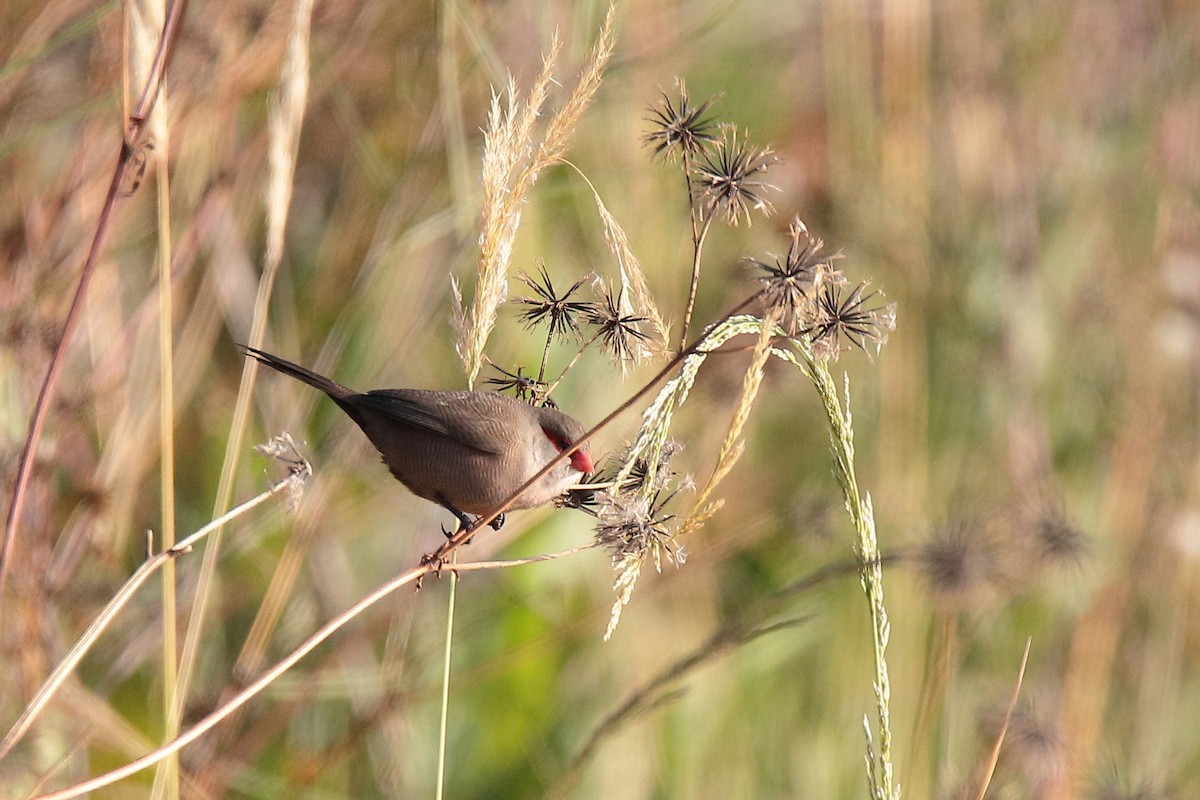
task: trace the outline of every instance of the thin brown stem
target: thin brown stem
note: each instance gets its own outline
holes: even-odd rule
[[[594,343],[602,332],[598,331],[579,348],[579,350],[564,368],[556,379],[546,387],[544,394],[548,397],[560,383],[570,369],[574,367],[579,360],[590,345]]]
[[[539,384],[543,382],[547,365],[553,337],[553,325],[548,331],[542,355],[537,380]]]
[[[691,279],[681,330],[680,347],[682,348],[687,341],[697,293],[701,267],[703,243],[711,224],[712,217],[706,218],[693,239],[693,257]],[[693,230],[695,230],[695,214],[693,210]]]
[[[306,462],[300,462],[293,473],[272,485],[265,491],[211,522],[169,548],[149,557],[130,577],[111,599],[63,660],[59,663],[19,718],[0,742],[0,761],[23,736],[36,718],[120,611],[143,584],[159,570],[179,556],[190,552],[195,544],[229,521],[245,513],[280,492],[294,485],[298,475],[306,476],[312,472]]]

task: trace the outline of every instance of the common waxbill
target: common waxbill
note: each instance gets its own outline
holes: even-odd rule
[[[467,514],[481,515],[494,511],[527,480],[586,433],[583,424],[553,408],[537,407],[498,393],[479,391],[438,391],[403,389],[383,389],[360,393],[270,353],[244,345],[245,352],[263,364],[323,391],[361,428],[382,456],[392,474],[415,494],[444,506],[466,526],[472,523]],[[510,510],[535,507],[555,499],[595,468],[586,446],[579,449],[528,488],[508,506]],[[496,530],[504,523],[502,514],[491,523]]]

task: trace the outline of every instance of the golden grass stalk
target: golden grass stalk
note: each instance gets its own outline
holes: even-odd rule
[[[169,158],[170,137],[168,93],[165,84],[146,127],[154,145],[157,239],[157,264],[159,288],[159,400],[161,540],[163,551],[169,551],[176,544],[174,466],[174,382],[172,249]],[[125,107],[129,106],[130,83],[143,83],[152,70],[158,34],[166,17],[165,3],[161,0],[145,0],[126,4],[127,32],[125,54],[128,63],[123,71]],[[173,558],[163,562],[161,603],[164,737],[168,741],[176,736],[179,718],[174,701],[178,676],[176,575]],[[179,767],[177,757],[163,760],[156,773],[151,798],[179,798]]]
[[[987,760],[983,765],[984,769],[976,795],[974,800],[984,800],[988,788],[998,762],[1003,743],[1017,703],[1026,670],[1032,639],[1027,638],[1022,658],[1013,690],[1001,726]]]
[[[314,0],[297,0],[281,69],[280,87],[270,106],[269,120],[266,254],[255,302],[252,327],[246,342],[251,346],[261,346],[264,338],[269,300],[282,259],[287,218],[290,205],[297,149],[309,88],[309,39]],[[182,656],[179,685],[174,697],[175,714],[182,712],[198,654],[204,622],[216,579],[216,567],[220,553],[221,531],[218,527],[205,551]],[[242,451],[258,363],[246,358],[214,505],[214,517],[223,514],[231,502],[236,463]]]
[[[619,294],[623,303],[632,302],[631,315],[646,317],[652,330],[648,340],[637,340],[637,345],[645,350],[647,344],[660,353],[666,349],[667,333],[666,326],[648,285],[645,275],[639,260],[633,252],[623,228],[607,208],[596,188],[583,172],[570,162],[562,160],[584,179],[592,193],[603,226],[605,243],[617,259],[621,290]]]
[[[457,334],[456,349],[467,373],[468,385],[473,386],[484,361],[484,351],[495,322],[497,309],[507,296],[506,280],[523,206],[542,171],[562,157],[584,111],[591,103],[615,44],[615,8],[611,4],[597,40],[584,64],[580,78],[563,107],[552,116],[540,143],[534,140],[535,125],[549,92],[553,70],[562,45],[556,35],[526,101],[522,102],[511,79],[503,102],[500,94],[494,94],[485,133],[482,173],[483,195],[478,280],[470,307],[463,309],[460,290],[454,285],[456,301],[453,321]]]
[[[773,308],[760,323],[760,331],[746,372],[743,378],[742,389],[729,427],[723,440],[713,472],[699,493],[688,516],[679,526],[677,535],[682,536],[699,528],[705,520],[718,510],[722,500],[709,504],[709,498],[718,484],[731,472],[744,450],[742,435],[763,379],[766,363],[771,354],[770,345],[775,334],[778,317],[777,311]]]

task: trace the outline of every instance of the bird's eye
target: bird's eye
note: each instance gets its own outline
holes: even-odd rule
[[[570,442],[561,434],[544,427],[543,432],[553,445],[560,451],[564,450],[569,446]]]

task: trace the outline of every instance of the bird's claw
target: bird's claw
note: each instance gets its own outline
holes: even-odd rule
[[[428,566],[433,574],[440,575],[442,569],[445,563],[444,558],[440,555],[440,551],[424,554],[421,559],[421,566]],[[419,589],[423,576],[417,580],[417,588]]]

